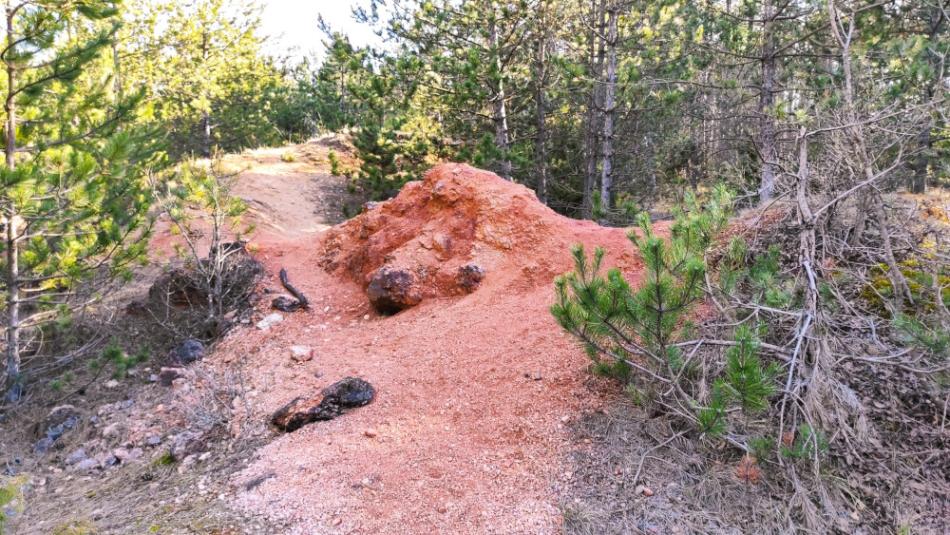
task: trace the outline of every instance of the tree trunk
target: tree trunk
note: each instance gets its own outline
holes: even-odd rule
[[[774,22],[776,16],[772,0],[765,0],[763,7],[763,25],[762,36],[763,42],[760,59],[761,71],[761,81],[758,111],[760,117],[759,148],[762,161],[759,192],[760,202],[767,202],[774,196],[775,186],[777,150],[776,143],[776,128],[773,110],[776,79],[776,68]]]
[[[910,190],[914,193],[925,193],[927,186],[927,182],[931,167],[933,140],[931,132],[933,126],[929,120],[923,126],[918,136],[919,153],[912,167]],[[935,6],[931,9],[928,32],[929,47],[926,53],[927,60],[935,73],[942,72],[941,65],[942,59],[935,51],[939,49],[939,41],[942,27],[947,23],[947,18],[939,7]],[[936,79],[936,75],[930,78],[925,85],[923,99],[924,103],[933,106],[934,102]]]
[[[547,174],[547,156],[546,147],[547,143],[546,110],[547,105],[545,92],[547,75],[546,54],[547,44],[544,28],[539,28],[539,33],[536,39],[535,62],[535,103],[536,111],[535,166],[537,177],[537,193],[540,201],[546,204],[547,200],[548,179]],[[544,18],[539,19],[543,22]]]
[[[211,124],[211,117],[208,111],[202,113],[202,146],[203,156],[207,157],[211,157],[212,149]]]
[[[501,154],[501,160],[499,164],[499,173],[503,178],[511,180],[512,174],[512,164],[509,156],[510,144],[506,103],[505,87],[502,73],[503,69],[499,47],[499,36],[494,14],[489,22],[489,44],[497,77],[497,80],[492,97],[493,115],[493,120],[495,127],[495,141],[496,147]]]
[[[926,192],[927,183],[930,167],[930,161],[933,142],[930,131],[931,126],[929,123],[924,126],[922,131],[917,135],[920,153],[917,156],[911,168],[913,172],[911,175],[910,191],[913,193],[921,194]]]
[[[604,121],[602,134],[603,152],[601,171],[601,202],[602,208],[605,212],[611,208],[611,196],[613,185],[613,150],[615,102],[615,96],[617,76],[617,53],[619,4],[614,0],[608,8],[608,32],[606,45],[608,49],[605,86],[604,91]]]
[[[596,180],[598,149],[598,138],[597,134],[600,112],[600,83],[604,61],[605,48],[602,37],[603,32],[605,0],[592,0],[592,19],[588,52],[589,56],[591,87],[588,97],[587,110],[585,121],[584,150],[586,165],[583,187],[582,210],[582,217],[589,220],[593,214],[593,191]]]
[[[6,214],[3,214],[5,226],[6,268],[7,298],[6,339],[6,375],[9,388],[7,395],[10,399],[18,398],[18,390],[21,360],[19,339],[20,321],[19,315],[20,311],[19,269],[18,260],[19,229],[21,220],[11,202]],[[5,102],[6,124],[6,138],[5,151],[6,165],[12,171],[15,167],[16,139],[16,110],[15,99],[16,67],[8,60],[5,64],[7,79],[7,92]],[[6,12],[7,48],[12,48],[15,41],[13,34],[14,27],[13,22],[14,13],[8,4]]]

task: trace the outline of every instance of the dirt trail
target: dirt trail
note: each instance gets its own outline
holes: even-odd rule
[[[270,242],[281,241],[294,242],[303,240],[343,220],[342,204],[348,197],[344,178],[331,176],[327,168],[327,155],[331,149],[326,138],[286,148],[268,148],[246,151],[239,155],[229,155],[224,160],[225,166],[235,169],[243,169],[234,192],[248,202],[247,220],[256,226],[255,239]]]
[[[271,441],[233,483],[239,491],[236,506],[290,526],[290,533],[554,533],[559,525],[558,489],[573,477],[564,461],[569,446],[565,423],[603,402],[587,387],[586,356],[559,330],[547,310],[553,299],[552,278],[570,267],[569,246],[577,242],[608,247],[608,263],[635,275],[640,264],[622,230],[562,218],[539,203],[529,190],[464,166],[445,166],[440,175],[406,189],[399,198],[341,227],[320,233],[328,218],[316,206],[325,206],[320,176],[279,161],[279,151],[261,151],[253,168],[242,177],[241,194],[262,208],[260,232],[251,240],[269,273],[266,284],[277,290],[276,272],[286,267],[295,285],[311,299],[311,310],[285,315],[284,321],[267,331],[245,328],[234,331],[218,345],[211,361],[226,365],[243,360],[254,370],[250,387],[257,417],[263,418],[297,395],[311,395],[344,376],[359,376],[371,382],[379,392],[374,402],[330,422],[319,422]],[[420,305],[391,317],[376,315],[367,301],[357,268],[326,272],[330,239],[364,240],[370,247],[358,255],[363,269],[376,262],[429,262],[431,269],[475,259],[488,270],[485,280],[475,293],[459,296],[429,295]],[[301,365],[290,359],[290,345],[311,345],[315,358]],[[432,252],[432,240],[453,244],[445,257]],[[440,233],[447,221],[462,222],[473,217],[473,224]],[[443,200],[446,183],[455,198]]]

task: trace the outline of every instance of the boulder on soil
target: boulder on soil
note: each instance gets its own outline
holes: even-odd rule
[[[62,405],[52,409],[48,415],[35,429],[40,438],[34,447],[35,453],[44,453],[48,451],[58,439],[68,431],[76,427],[80,423],[81,415],[77,409],[71,405]]]
[[[469,263],[460,267],[457,276],[457,281],[458,287],[468,294],[475,291],[485,277],[485,270],[478,265],[473,263]]]
[[[201,359],[205,356],[205,346],[201,341],[194,339],[187,339],[170,352],[169,357],[172,362],[181,365],[187,365]]]
[[[416,305],[421,301],[422,297],[417,285],[415,275],[408,270],[383,266],[371,277],[366,293],[373,307],[381,314],[393,314]]]
[[[282,431],[292,432],[307,424],[317,421],[332,419],[342,414],[345,409],[363,406],[371,402],[375,396],[375,390],[373,386],[363,379],[352,377],[347,377],[322,390],[320,394],[315,397],[309,399],[301,397],[296,398],[275,412],[271,419],[271,423]]]

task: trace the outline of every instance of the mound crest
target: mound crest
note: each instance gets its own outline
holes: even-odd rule
[[[571,222],[544,206],[530,189],[503,179],[492,173],[461,164],[442,164],[430,170],[421,181],[407,183],[395,198],[382,203],[370,203],[362,214],[328,231],[321,245],[320,265],[325,269],[351,278],[366,287],[370,299],[382,313],[391,313],[413,305],[425,298],[458,295],[474,291],[482,282],[512,269],[535,266],[555,249],[560,256],[566,254],[559,234],[568,233]],[[553,273],[548,269],[533,269],[540,281],[549,282]]]

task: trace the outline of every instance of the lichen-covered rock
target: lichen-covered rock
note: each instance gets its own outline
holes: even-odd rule
[[[371,278],[366,293],[370,302],[377,311],[383,314],[393,314],[416,305],[422,300],[422,296],[413,273],[408,270],[383,266]]]
[[[275,412],[271,419],[271,423],[281,431],[292,432],[307,424],[317,421],[332,419],[342,414],[346,409],[363,406],[371,402],[375,396],[375,390],[373,386],[363,379],[352,377],[347,377],[322,390],[318,395],[312,398],[297,397],[293,400]]]

